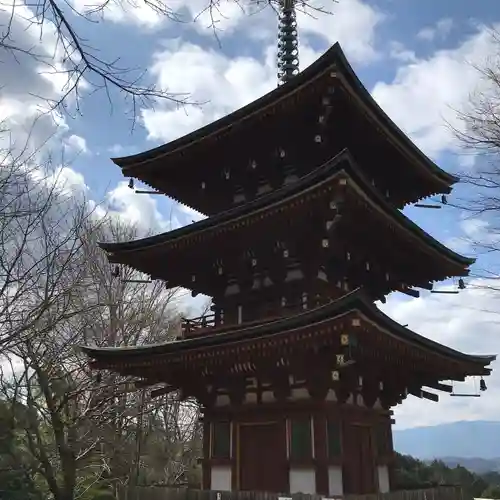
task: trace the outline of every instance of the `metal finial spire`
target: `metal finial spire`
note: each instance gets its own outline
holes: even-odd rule
[[[299,73],[298,40],[296,13],[295,6],[296,0],[281,0],[280,5],[279,27],[277,64],[278,66],[278,86],[288,82],[294,76]]]

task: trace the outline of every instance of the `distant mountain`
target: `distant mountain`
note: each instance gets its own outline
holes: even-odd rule
[[[495,470],[499,470],[500,458],[500,422],[490,421],[463,421],[429,427],[421,427],[394,431],[394,448],[400,453],[424,460],[445,457],[450,465],[458,462],[465,467],[475,470],[484,466],[493,465]],[[491,461],[488,465],[483,461]],[[468,466],[464,461],[468,460]],[[469,466],[474,464],[473,468]]]
[[[439,458],[449,467],[456,467],[457,465],[461,465],[469,470],[478,474],[484,474],[488,472],[500,472],[500,458],[489,459],[475,458],[444,457]]]

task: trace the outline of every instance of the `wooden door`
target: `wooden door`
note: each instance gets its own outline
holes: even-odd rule
[[[286,453],[286,434],[284,422],[273,422],[271,423],[252,423],[239,425],[239,489],[270,492],[286,492],[288,488],[288,475]]]
[[[376,484],[375,473],[374,451],[372,438],[371,427],[364,425],[351,424],[345,426],[344,469],[344,485],[346,494],[368,494],[377,492]]]

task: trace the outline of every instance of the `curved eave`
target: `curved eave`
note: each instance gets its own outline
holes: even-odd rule
[[[371,184],[366,178],[348,151],[344,150],[321,167],[305,176],[296,183],[279,189],[245,204],[214,216],[166,233],[133,241],[118,243],[99,243],[100,247],[109,254],[120,254],[145,251],[150,248],[157,246],[204,231],[208,231],[242,218],[254,214],[259,211],[264,211],[278,204],[287,202],[291,197],[298,196],[306,190],[312,190],[318,185],[343,172],[353,180],[359,191],[369,204],[377,208],[386,217],[394,220],[402,227],[415,236],[425,244],[431,247],[440,255],[451,261],[455,265],[462,267],[468,267],[474,263],[475,259],[463,256],[448,248],[426,232],[402,213],[390,205]]]
[[[468,267],[475,263],[476,259],[464,256],[447,247],[432,236],[400,211],[391,206],[387,201],[373,185],[369,181],[351,157],[350,162],[352,170],[352,179],[356,182],[367,202],[380,209],[387,218],[396,220],[402,227],[406,229],[428,245],[441,255],[454,263],[464,267]]]
[[[338,42],[330,49],[335,52],[335,57],[340,73],[344,75],[351,86],[355,89],[357,97],[361,99],[369,109],[371,109],[386,128],[386,130],[392,132],[396,139],[415,155],[429,170],[444,183],[450,186],[460,181],[459,177],[454,176],[445,171],[438,166],[413,143],[409,138],[395,123],[378,104],[357,76],[347,59]]]
[[[398,142],[412,154],[420,164],[441,182],[448,187],[459,181],[458,177],[451,175],[440,168],[423,153],[390,118],[376,102],[356,75],[344,54],[339,43],[336,43],[312,64],[286,84],[273,90],[260,98],[245,106],[203,127],[173,141],[141,153],[124,157],[111,158],[113,162],[122,168],[124,175],[131,169],[149,163],[175,152],[184,149],[227,130],[234,125],[250,118],[283,99],[310,85],[327,71],[334,68],[341,74],[352,89],[354,94],[370,109],[385,128],[387,133],[392,134]]]
[[[153,236],[127,242],[115,243],[106,243],[100,242],[99,246],[108,253],[116,253],[140,251],[203,231],[215,228],[223,224],[229,223],[248,214],[253,214],[261,210],[265,210],[294,196],[300,195],[305,189],[312,187],[330,174],[336,172],[341,162],[349,157],[346,149],[319,168],[303,177],[299,181],[271,192],[244,204],[175,230]]]
[[[283,99],[310,85],[320,76],[334,65],[337,52],[337,43],[308,67],[284,85],[280,86],[254,101],[243,107],[203,127],[170,142],[144,152],[124,157],[120,157],[111,159],[115,164],[121,167],[125,174],[127,170],[149,163],[172,153],[191,146],[199,141],[207,139],[228,129],[236,123],[250,118]]]
[[[324,306],[294,316],[222,333],[207,334],[196,338],[166,343],[135,347],[103,348],[84,346],[79,347],[87,356],[96,361],[105,361],[109,363],[124,362],[131,363],[143,357],[160,356],[179,353],[192,350],[209,348],[251,340],[255,340],[274,336],[283,335],[290,331],[312,325],[334,320],[347,314],[355,312],[359,313],[372,323],[380,330],[402,341],[455,361],[475,365],[483,369],[496,359],[496,355],[472,355],[463,353],[433,341],[412,331],[393,320],[377,308],[364,294],[362,290],[358,289]]]

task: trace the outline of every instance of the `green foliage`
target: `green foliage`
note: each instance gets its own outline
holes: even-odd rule
[[[116,497],[112,487],[109,481],[103,480],[96,486],[89,491],[84,497],[88,500],[116,500]]]
[[[395,489],[414,489],[432,487],[443,485],[460,485],[472,498],[481,498],[500,499],[500,473],[494,472],[490,472],[486,474],[476,474],[459,465],[455,467],[449,467],[440,460],[435,460],[430,463],[426,463],[412,457],[397,454],[395,468]]]
[[[492,499],[500,499],[500,485],[490,484],[485,491],[484,491],[482,496],[485,498]]]
[[[16,430],[21,423],[26,412],[26,408],[19,404],[13,405],[9,404],[4,401],[0,401],[0,500],[36,500],[40,497],[37,491],[24,454],[17,438],[17,434]]]

